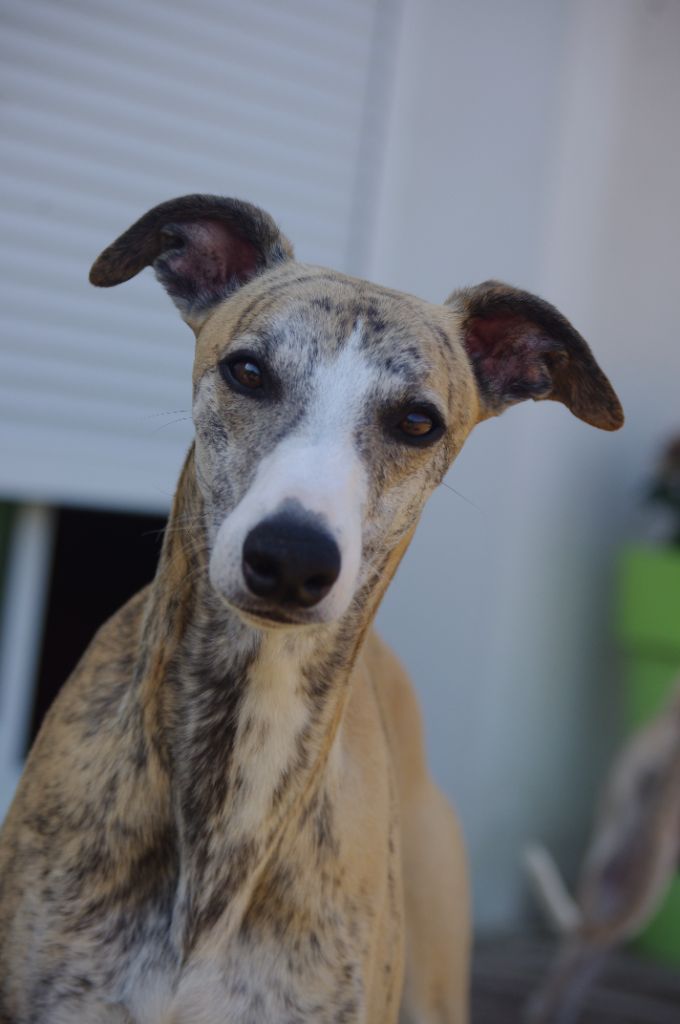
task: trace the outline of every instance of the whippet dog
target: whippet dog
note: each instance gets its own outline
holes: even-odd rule
[[[118,285],[150,264],[197,337],[192,389],[195,438],[180,477],[155,579],[101,628],[48,714],[32,750],[0,842],[0,1019],[18,1024],[130,1024],[316,1024],[466,1021],[469,927],[465,858],[456,820],[425,767],[420,717],[411,686],[395,657],[369,630],[377,608],[415,529],[420,513],[475,424],[526,398],[559,400],[584,421],[610,431],[622,425],[621,406],[584,340],[552,306],[497,281],[455,292],[442,306],[295,260],[289,243],[266,213],[242,201],[197,195],[166,202],[146,214],[98,257],[89,277],[96,286]]]

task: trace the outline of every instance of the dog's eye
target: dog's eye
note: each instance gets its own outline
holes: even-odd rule
[[[254,390],[262,387],[262,373],[257,363],[252,360],[239,360],[231,363],[229,369],[238,382],[249,389]]]
[[[411,444],[426,444],[439,438],[442,434],[444,429],[440,417],[434,410],[424,406],[414,406],[402,411],[395,424],[395,433],[401,440]]]
[[[411,411],[402,418],[399,423],[399,428],[406,434],[413,437],[423,437],[428,435],[434,429],[434,423],[431,417],[419,411]]]
[[[220,364],[220,370],[226,382],[240,391],[255,392],[262,389],[264,385],[264,373],[258,362],[250,356],[242,354],[238,354],[228,359],[224,360]]]

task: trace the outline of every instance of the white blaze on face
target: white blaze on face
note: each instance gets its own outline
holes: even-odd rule
[[[341,572],[329,594],[314,608],[312,618],[317,621],[329,621],[343,614],[352,599],[358,576],[362,549],[362,515],[367,486],[365,469],[354,444],[354,433],[376,374],[366,361],[359,344],[361,327],[357,327],[336,357],[323,362],[312,370],[308,384],[310,398],[302,422],[263,459],[257,470],[251,486],[239,504],[223,522],[217,533],[210,561],[210,578],[214,588],[236,604],[249,597],[242,573],[243,544],[248,533],[263,520],[274,515],[288,502],[295,502],[307,513],[321,518],[338,545],[341,556]]]

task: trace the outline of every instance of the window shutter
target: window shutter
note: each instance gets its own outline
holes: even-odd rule
[[[377,127],[383,122],[392,30],[397,20],[396,0],[195,0],[189,5],[177,0],[8,0],[1,15],[3,160],[0,169],[0,494],[13,499],[151,509],[167,508],[190,434],[192,336],[149,272],[115,290],[96,290],[86,282],[90,264],[99,251],[148,208],[165,199],[194,191],[242,197],[267,209],[294,243],[299,259],[357,272],[379,147]]]

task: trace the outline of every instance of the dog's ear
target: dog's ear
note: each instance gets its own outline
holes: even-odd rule
[[[156,275],[192,328],[197,331],[214,306],[247,281],[264,270],[293,257],[292,247],[268,214],[253,205],[239,200],[207,195],[189,195],[163,203],[150,210],[102,252],[90,270],[90,283],[103,287],[113,286],[130,279],[147,266],[153,266]]]
[[[624,418],[620,403],[609,381],[596,362],[585,340],[552,305],[533,295],[496,281],[489,282],[454,292],[446,302],[460,311],[462,338],[475,374],[482,402],[482,418],[497,415],[509,406],[526,399],[561,401],[576,416],[594,426],[607,430],[616,430],[622,426]]]

